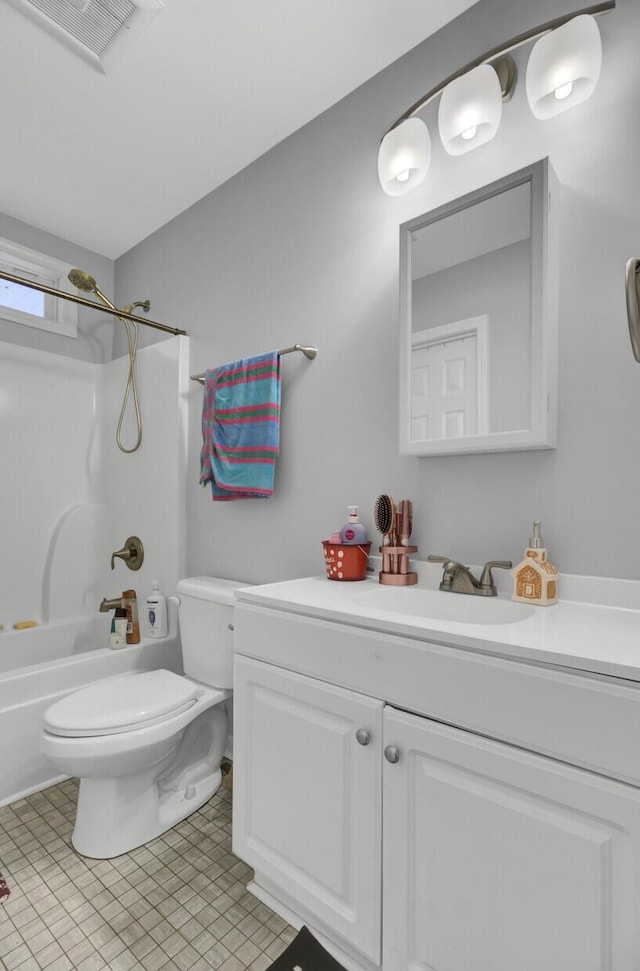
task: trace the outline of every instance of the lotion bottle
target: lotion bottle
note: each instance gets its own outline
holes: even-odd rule
[[[166,597],[160,591],[159,580],[153,580],[151,593],[146,600],[146,610],[149,637],[163,637],[167,635],[167,618]]]
[[[340,532],[340,537],[343,544],[348,545],[356,545],[368,542],[368,538],[365,527],[359,521],[358,512],[359,506],[348,506],[349,512],[348,522],[342,528]]]

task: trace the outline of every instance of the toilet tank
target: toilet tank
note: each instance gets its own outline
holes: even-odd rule
[[[184,671],[186,675],[206,684],[221,688],[233,688],[233,647],[231,626],[232,621],[235,590],[248,585],[242,582],[203,576],[181,579],[176,587],[179,600],[179,622]]]

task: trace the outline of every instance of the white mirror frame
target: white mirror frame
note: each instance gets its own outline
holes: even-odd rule
[[[523,169],[409,221],[400,226],[400,379],[399,438],[401,454],[425,456],[497,452],[554,448],[556,444],[558,349],[558,241],[559,199],[558,185],[548,159],[544,159]],[[411,440],[412,281],[411,250],[412,234],[422,228],[527,181],[531,187],[532,281],[530,315],[530,427],[526,429],[430,440]]]

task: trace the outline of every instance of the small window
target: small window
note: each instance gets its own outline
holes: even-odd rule
[[[35,289],[0,278],[0,318],[40,329],[52,333],[77,338],[77,305]],[[75,295],[75,290],[66,277],[73,266],[0,237],[0,272],[5,272]]]

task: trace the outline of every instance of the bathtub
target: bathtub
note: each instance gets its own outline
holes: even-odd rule
[[[169,633],[166,638],[143,638],[140,644],[114,650],[107,647],[111,615],[101,614],[96,617],[54,622],[25,630],[0,632],[0,807],[57,782],[62,779],[40,754],[40,740],[43,713],[49,705],[70,692],[97,680],[162,667],[182,674],[181,650],[177,630],[177,599],[168,597]]]

